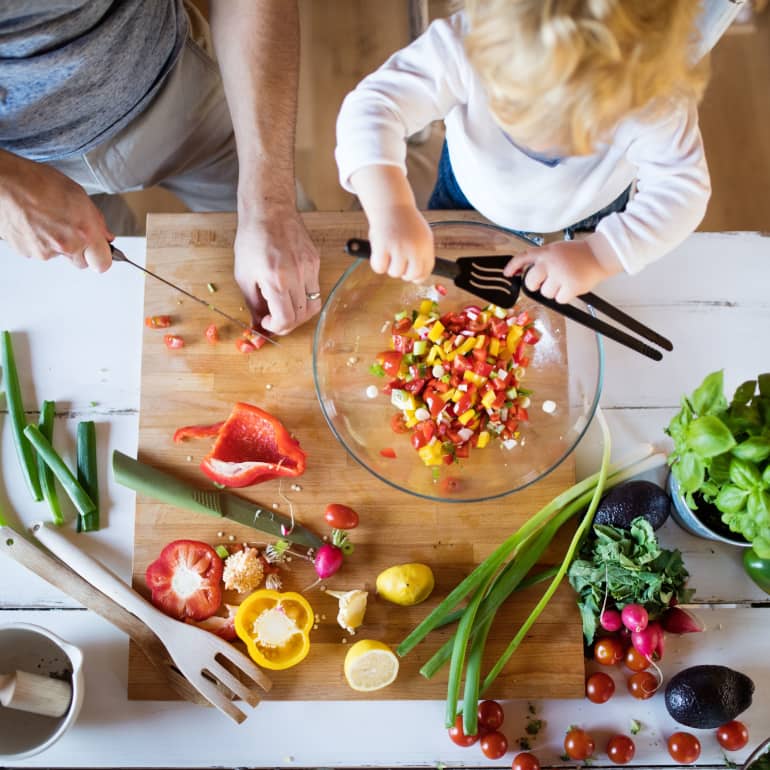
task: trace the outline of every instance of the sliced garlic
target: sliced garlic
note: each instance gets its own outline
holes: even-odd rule
[[[327,590],[326,593],[338,599],[339,605],[339,609],[337,619],[338,624],[349,633],[355,633],[355,629],[362,625],[366,609],[367,603],[368,592],[360,589],[353,589],[346,592]]]

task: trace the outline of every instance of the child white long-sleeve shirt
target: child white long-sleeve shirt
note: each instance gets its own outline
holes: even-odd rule
[[[435,120],[444,119],[449,157],[458,184],[473,207],[492,222],[507,228],[529,232],[552,233],[582,220],[610,204],[635,180],[637,189],[624,211],[606,216],[595,229],[604,239],[591,235],[587,241],[601,260],[616,258],[628,273],[635,273],[668,252],[693,232],[703,217],[710,194],[709,176],[694,104],[672,106],[671,111],[650,123],[628,118],[618,126],[611,141],[591,155],[564,157],[553,167],[533,158],[514,144],[492,116],[483,84],[471,67],[464,50],[465,15],[461,12],[445,20],[436,20],[420,38],[397,53],[346,96],[338,117],[336,157],[342,186],[353,193],[350,177],[362,167],[381,164],[399,167],[406,173],[406,138]]]

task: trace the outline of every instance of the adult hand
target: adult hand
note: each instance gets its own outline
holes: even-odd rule
[[[433,234],[425,218],[413,204],[407,204],[378,209],[370,208],[367,212],[369,220],[369,235],[372,251],[370,260],[372,271],[410,281],[423,281],[430,275],[435,261]]]
[[[268,331],[278,334],[286,334],[318,313],[322,305],[319,290],[319,276],[320,258],[299,214],[292,208],[267,207],[256,217],[239,217],[235,246],[235,260],[234,275],[252,315],[252,321]],[[317,294],[317,298],[311,299],[309,295]]]
[[[77,268],[90,267],[98,272],[107,271],[112,261],[109,243],[115,237],[108,229],[101,213],[81,187],[55,169],[0,150],[0,237],[8,241],[15,251],[30,258],[47,260],[59,255],[67,256]]]
[[[577,296],[592,290],[599,282],[622,270],[620,264],[610,266],[600,263],[588,244],[583,241],[564,241],[529,250],[512,258],[504,269],[504,275],[509,276],[529,267],[525,277],[525,285],[533,291],[539,289],[543,296],[553,299],[560,303],[569,303]]]

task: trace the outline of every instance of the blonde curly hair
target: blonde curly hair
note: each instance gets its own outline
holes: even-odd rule
[[[569,154],[590,154],[601,141],[607,141],[620,121],[631,114],[650,120],[670,107],[672,100],[700,100],[707,81],[707,60],[695,63],[694,47],[697,42],[696,19],[700,10],[700,0],[465,0],[469,27],[464,44],[471,64],[486,86],[493,116],[514,140],[535,148],[547,146]]]

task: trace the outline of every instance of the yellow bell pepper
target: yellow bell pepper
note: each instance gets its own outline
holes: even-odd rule
[[[294,592],[282,592],[266,589],[260,589],[249,595],[238,608],[235,618],[235,627],[237,635],[247,646],[249,654],[256,663],[265,668],[276,670],[286,669],[299,663],[307,656],[310,646],[309,633],[314,623],[314,612],[304,596]]]
[[[444,331],[444,326],[440,321],[436,320],[427,336],[433,342],[438,341],[441,337]]]
[[[418,449],[418,455],[426,466],[442,465],[443,461],[442,446],[440,442],[434,442],[434,443],[424,445]]]
[[[506,339],[506,346],[508,351],[512,353],[514,352],[524,332],[523,327],[513,324],[509,330]]]

